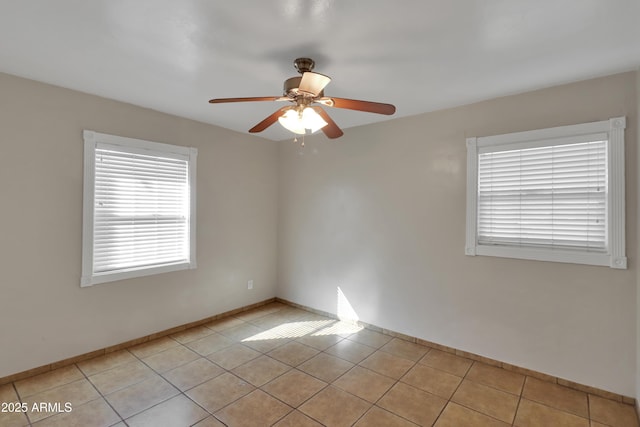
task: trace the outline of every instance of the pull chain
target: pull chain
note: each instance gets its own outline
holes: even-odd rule
[[[305,137],[303,133],[302,138],[301,147],[304,147],[305,145]],[[298,138],[299,137],[295,136],[293,142],[296,143],[298,142]]]

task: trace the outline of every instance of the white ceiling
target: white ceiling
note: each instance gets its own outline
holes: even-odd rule
[[[0,71],[122,101],[244,132],[283,105],[270,102],[209,105],[210,97],[280,96],[284,79],[297,75],[291,61],[305,55],[317,61],[315,71],[334,78],[325,91],[326,95],[396,104],[398,118],[495,97],[638,68],[640,64],[640,0],[245,0],[229,1],[195,0],[0,0]],[[387,116],[332,108],[328,112],[343,129],[391,118]],[[276,140],[292,137],[277,124],[259,135]]]

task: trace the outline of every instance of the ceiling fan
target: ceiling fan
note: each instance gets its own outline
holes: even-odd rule
[[[331,80],[328,76],[313,72],[315,62],[309,58],[297,58],[294,62],[295,67],[301,75],[284,80],[284,96],[229,98],[222,98],[212,99],[208,102],[214,104],[220,103],[264,101],[287,101],[294,104],[279,109],[249,130],[250,133],[262,132],[277,121],[285,128],[297,134],[306,134],[315,132],[321,129],[328,138],[337,138],[343,135],[343,132],[320,105],[336,108],[347,109],[389,115],[395,114],[395,105],[382,103],[324,96],[324,89]]]

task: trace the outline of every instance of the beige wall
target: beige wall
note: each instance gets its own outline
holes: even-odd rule
[[[280,144],[279,209],[279,296],[318,309],[337,312],[337,290],[339,286],[361,320],[421,338],[629,396],[635,396],[636,343],[637,205],[637,116],[636,73],[628,73],[492,100],[462,107],[347,130],[344,137],[331,142],[322,136],[308,138],[304,149],[289,141]],[[627,115],[626,145],[627,165],[627,252],[630,268],[623,271],[600,267],[464,255],[465,234],[466,137],[483,136],[600,120]]]
[[[0,377],[118,343],[273,297],[276,283],[277,200],[277,172],[278,152],[276,143],[121,103],[6,75],[0,74],[0,234]],[[197,174],[197,269],[80,288],[81,258],[83,129],[136,138],[195,147],[199,150]],[[255,290],[247,291],[248,279],[255,280]]]

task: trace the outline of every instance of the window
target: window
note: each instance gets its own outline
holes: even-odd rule
[[[84,130],[83,260],[81,286],[89,286],[95,284],[195,267],[195,203],[196,149],[115,136]]]
[[[610,266],[625,269],[627,264],[625,253],[624,140],[625,117],[605,121],[501,135],[467,139],[467,217],[466,254]]]

